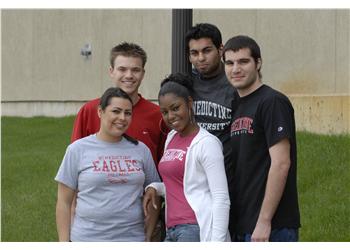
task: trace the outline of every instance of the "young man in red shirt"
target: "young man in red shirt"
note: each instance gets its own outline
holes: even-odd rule
[[[145,72],[144,67],[147,60],[147,56],[145,52],[139,45],[125,42],[113,47],[110,54],[110,67],[109,72],[112,82],[126,92],[131,98],[133,102],[133,111],[131,124],[126,132],[126,134],[146,144],[151,151],[156,165],[161,157],[166,136],[165,131],[167,130],[165,125],[162,120],[159,106],[143,98],[138,90],[144,77]],[[97,132],[100,127],[100,120],[97,114],[97,109],[100,100],[98,98],[88,102],[82,106],[75,120],[71,140],[72,142],[76,140]]]

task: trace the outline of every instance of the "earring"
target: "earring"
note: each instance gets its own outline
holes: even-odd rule
[[[193,117],[192,113],[190,108],[189,108],[190,122],[192,124],[194,124]]]

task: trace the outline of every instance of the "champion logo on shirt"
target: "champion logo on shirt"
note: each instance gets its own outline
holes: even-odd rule
[[[278,132],[282,132],[283,128],[284,127],[279,126],[281,127],[278,127],[277,131],[278,129]]]

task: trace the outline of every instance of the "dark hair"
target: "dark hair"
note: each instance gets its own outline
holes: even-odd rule
[[[222,44],[222,36],[220,31],[215,25],[207,23],[199,23],[194,26],[188,30],[185,36],[186,47],[186,51],[188,54],[189,50],[189,43],[191,39],[197,40],[203,38],[207,38],[211,39],[216,48],[219,49],[221,44]]]
[[[225,52],[228,51],[232,50],[232,51],[236,52],[241,49],[248,48],[256,64],[258,63],[258,59],[261,59],[261,54],[259,45],[257,44],[255,40],[247,36],[241,35],[230,38],[226,43],[225,43],[223,51],[223,59],[225,62]],[[259,69],[258,71],[260,79],[262,76]]]
[[[188,101],[189,97],[191,96],[190,92],[192,89],[193,85],[193,81],[191,76],[181,73],[173,73],[175,74],[171,74],[164,79],[163,79],[161,83],[161,87],[158,96],[158,101],[160,96],[163,96],[169,93],[175,94],[177,96],[181,97],[185,100]]]
[[[131,105],[134,104],[129,96],[129,95],[120,88],[116,87],[111,87],[107,89],[102,96],[101,96],[99,105],[102,110],[104,111],[109,104],[110,106],[111,100],[114,97],[126,99],[130,101]],[[138,144],[138,141],[135,139],[131,137],[126,134],[123,134],[123,135],[127,140],[136,145]]]
[[[142,62],[142,66],[144,67],[146,63],[147,59],[147,55],[145,51],[138,45],[133,43],[124,42],[112,48],[110,54],[110,65],[113,69],[114,67],[114,62],[116,57],[120,55],[128,57],[134,57],[141,58]]]
[[[99,106],[100,106],[102,110],[105,110],[108,105],[110,105],[111,100],[113,97],[117,97],[129,100],[132,105],[132,101],[128,94],[121,89],[122,88],[115,87],[111,87],[107,89],[101,97],[100,100]]]

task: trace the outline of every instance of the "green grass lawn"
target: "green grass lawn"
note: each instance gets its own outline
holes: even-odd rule
[[[60,118],[21,118],[1,117],[1,124],[1,211],[1,241],[57,241],[57,237],[55,221],[55,209],[57,186],[54,178],[69,142],[74,117]],[[300,241],[350,241],[350,167],[350,135],[344,136],[323,136],[298,131],[298,186],[302,225],[300,236]]]
[[[298,182],[299,200],[301,212],[302,227],[300,231],[300,235],[301,241],[350,241],[350,135],[344,136],[323,136],[300,132],[297,134],[298,146]]]
[[[2,194],[1,227],[2,241],[57,241],[57,237],[55,219],[55,206],[57,194],[57,185],[54,178],[69,142],[74,117],[60,118],[11,118],[7,117],[1,119],[1,188]]]

